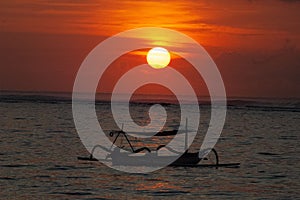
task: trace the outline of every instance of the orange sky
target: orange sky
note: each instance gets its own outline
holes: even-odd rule
[[[29,0],[1,0],[0,8],[0,90],[40,91],[71,91],[76,73],[81,63],[90,50],[105,38],[122,31],[133,28],[149,26],[165,27],[183,32],[196,40],[205,47],[215,61],[222,75],[228,96],[284,97],[300,97],[300,64],[299,60],[300,30],[300,1],[293,0],[239,1],[199,1],[195,0],[155,1],[111,1],[95,0],[91,1],[57,0],[50,1],[42,0],[37,1]]]

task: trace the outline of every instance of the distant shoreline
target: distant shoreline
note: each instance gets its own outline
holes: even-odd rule
[[[283,111],[300,112],[300,98],[279,98],[275,99],[269,98],[265,98],[227,97],[227,107],[237,109],[243,108],[250,109],[256,109],[270,111]],[[60,92],[27,92],[5,91],[0,91],[0,103],[20,103],[24,102],[45,103],[55,104],[58,103],[65,103],[72,104],[72,93]],[[173,96],[167,95],[154,95],[138,94],[136,98],[130,101],[131,104],[176,104],[178,103],[177,99]],[[95,104],[110,103],[111,94],[107,93],[96,94]],[[205,96],[203,97],[198,97],[199,101],[198,102],[199,106],[211,106],[210,98]],[[83,99],[77,99],[83,102],[91,103],[94,101],[91,99]],[[122,95],[121,93],[119,103],[123,103],[127,102],[122,99]],[[188,100],[188,96],[186,96],[185,104],[191,104]]]
[[[72,98],[72,92],[54,91],[29,91],[11,90],[0,90],[0,96],[7,95],[33,95],[42,96],[59,97],[63,97],[63,96]],[[264,96],[266,97],[250,96],[227,96],[227,100],[267,100],[265,101],[274,100],[287,100],[287,101],[291,100],[295,100],[300,101],[300,97],[270,97]],[[171,95],[153,94],[137,94],[143,96],[143,95],[150,96],[165,96],[167,97]],[[211,96],[198,96],[199,99],[205,100],[209,100]],[[111,93],[102,92],[100,93],[95,93],[98,95],[111,95]],[[124,94],[119,94],[122,95]]]

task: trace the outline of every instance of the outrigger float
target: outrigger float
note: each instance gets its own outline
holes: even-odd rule
[[[126,133],[122,131],[113,131],[108,134],[112,137],[116,135],[110,149],[99,145],[94,146],[91,153],[88,157],[78,157],[78,160],[93,161],[97,161],[110,162],[114,165],[135,166],[158,166],[162,165],[167,162],[170,163],[168,166],[173,167],[216,167],[214,168],[223,167],[238,168],[240,165],[240,163],[220,163],[218,154],[215,149],[209,149],[213,154],[213,159],[206,157],[201,158],[199,153],[189,152],[187,149],[184,153],[176,151],[167,146],[163,145],[158,146],[155,150],[151,150],[147,147],[135,148],[130,141]],[[123,149],[116,146],[113,148],[117,141],[120,136],[124,137],[129,145],[131,151],[120,151]],[[94,153],[97,148],[107,151],[107,155],[105,159],[98,159],[94,157]],[[174,154],[165,156],[163,155],[158,155],[158,151],[163,148],[165,148]],[[162,136],[173,135],[177,133],[177,131],[169,131],[167,132],[159,133],[158,136]],[[201,164],[207,160],[214,161],[211,163]],[[186,132],[186,141],[187,139],[187,130]]]

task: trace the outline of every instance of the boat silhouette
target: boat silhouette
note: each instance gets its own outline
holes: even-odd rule
[[[86,157],[78,157],[79,160],[97,161],[110,162],[114,165],[135,166],[150,166],[157,167],[166,165],[176,167],[239,167],[241,163],[227,163],[223,164],[219,163],[219,157],[217,152],[214,148],[208,149],[203,150],[198,152],[189,152],[189,149],[183,152],[179,152],[165,145],[160,145],[154,150],[147,147],[134,147],[128,137],[127,133],[122,130],[118,131],[111,131],[109,134],[110,137],[115,137],[110,149],[100,145],[95,145],[92,149],[90,156]],[[121,147],[116,146],[116,143],[120,136],[123,136],[129,145],[129,149],[126,150]],[[94,157],[94,153],[97,148],[107,151],[107,155],[105,159],[98,159]],[[179,134],[177,130],[171,130],[173,131],[158,132],[155,136],[166,136]],[[208,152],[213,155],[213,163],[205,164],[200,164],[200,162],[204,160],[208,160],[208,157],[203,157],[200,155],[208,155]],[[162,148],[169,152],[168,155],[160,155],[159,153]],[[187,142],[187,137],[188,131],[186,130],[186,135],[185,139]]]

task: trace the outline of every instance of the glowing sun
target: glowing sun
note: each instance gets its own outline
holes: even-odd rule
[[[149,52],[147,54],[147,61],[150,66],[156,69],[160,69],[166,67],[170,62],[171,57],[169,51],[164,48],[160,47],[156,47],[149,50]]]

